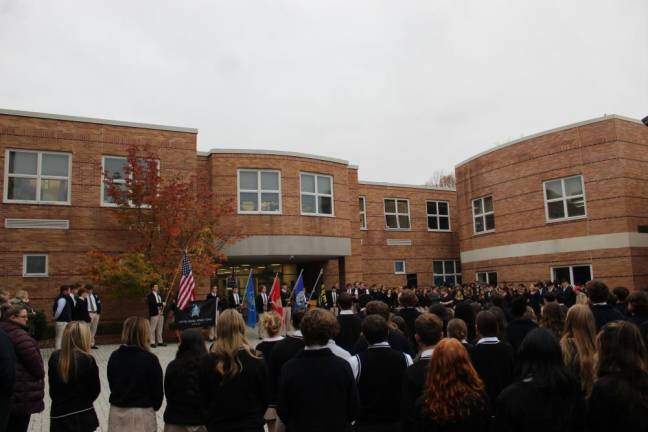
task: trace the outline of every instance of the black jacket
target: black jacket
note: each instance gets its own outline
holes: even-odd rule
[[[356,314],[341,314],[337,317],[340,328],[340,332],[334,339],[337,345],[349,352],[353,352],[354,347],[360,336],[361,330],[361,322],[359,318]]]
[[[16,363],[16,358],[14,349],[11,340],[3,330],[0,330],[0,400],[7,400],[13,394],[15,381]]]
[[[491,402],[495,402],[501,391],[512,383],[514,376],[514,355],[513,348],[507,343],[501,341],[497,343],[487,343],[477,344],[469,351],[472,363],[475,369],[484,383],[488,397]]]
[[[277,402],[277,394],[283,366],[290,360],[303,350],[304,346],[304,342],[302,337],[292,336],[288,336],[275,344],[270,353],[269,361],[267,362],[270,374],[269,380],[270,388],[270,399],[269,403],[271,406],[275,406]]]
[[[593,432],[606,431],[648,431],[648,405],[645,401],[648,394],[648,387],[646,383],[648,377],[644,377],[642,384],[636,380],[618,373],[602,377],[595,382],[590,398],[587,417],[588,423],[588,430]],[[642,394],[644,401],[642,405]]]
[[[77,298],[76,305],[73,312],[73,320],[78,321],[83,321],[88,323],[91,321],[90,316],[88,309],[88,300],[81,298]]]
[[[73,430],[81,432],[90,432],[96,430],[99,424],[93,405],[100,393],[99,371],[93,356],[79,353],[76,358],[76,366],[67,383],[63,382],[58,372],[58,364],[60,351],[55,351],[49,359],[48,364],[49,393],[52,401],[50,413],[51,419],[51,431],[66,431]]]
[[[271,304],[269,295],[266,292],[266,302],[265,307],[264,309],[263,297],[261,293],[260,293],[256,296],[255,301],[255,305],[257,314],[261,314],[266,312],[271,309],[270,304]]]
[[[73,314],[74,304],[72,300],[69,295],[60,295],[54,300],[53,307],[53,317],[56,312],[58,307],[58,302],[62,297],[65,301],[65,306],[63,310],[59,316],[54,321],[61,322],[69,322],[73,320]]]
[[[268,394],[267,369],[263,359],[252,357],[245,349],[238,352],[238,360],[242,366],[241,373],[228,380],[224,380],[215,370],[216,355],[212,354],[205,355],[200,368],[200,391],[203,411],[208,432],[234,431],[249,432],[264,432],[264,416],[268,403]]]
[[[407,337],[403,335],[400,331],[390,329],[388,334],[388,338],[387,342],[389,343],[390,347],[398,351],[406,353],[413,355],[414,351]],[[357,341],[351,352],[353,354],[357,354],[364,351],[368,348],[368,344],[365,338],[361,335]]]
[[[125,408],[131,407],[152,408],[156,411],[160,408],[163,400],[163,373],[157,356],[134,346],[122,345],[110,355],[107,367],[107,375],[111,393],[109,400],[112,405]]]
[[[420,359],[406,369],[404,373],[400,407],[401,415],[401,424],[403,432],[411,432],[416,430],[418,416],[416,403],[422,394],[427,374],[427,370],[429,365],[429,357]]]
[[[158,302],[153,292],[150,292],[147,296],[147,302],[149,313],[149,317],[160,315],[160,308],[163,308],[163,303],[164,299],[160,293],[158,293],[159,299],[160,297],[160,302]]]
[[[228,298],[227,304],[227,308],[240,308],[241,305],[243,301],[243,297],[240,293],[238,296],[238,300],[239,300],[238,304],[235,304],[234,296],[233,292],[229,291],[227,295],[227,300]]]
[[[621,321],[626,319],[614,306],[607,304],[602,305],[591,305],[591,309],[596,323],[596,328],[597,332],[606,324],[610,322],[617,321]]]
[[[407,333],[409,342],[412,347],[416,347],[416,342],[414,337],[415,333],[415,322],[418,317],[421,313],[415,308],[411,307],[401,309],[398,313],[404,320],[407,326],[408,335]]]
[[[351,422],[355,420],[358,412],[359,404],[358,390],[349,363],[333,354],[328,348],[314,350],[303,350],[294,358],[286,363],[282,369],[279,390],[277,413],[285,425],[287,432],[348,431],[351,427]]]
[[[181,358],[172,360],[167,367],[164,379],[164,390],[166,397],[167,404],[164,413],[164,419],[165,423],[176,425],[203,425],[204,421],[201,404],[200,385],[200,365],[203,358]]]
[[[506,329],[507,342],[512,346],[516,354],[523,340],[529,332],[538,327],[536,323],[529,319],[513,319],[508,325]]]

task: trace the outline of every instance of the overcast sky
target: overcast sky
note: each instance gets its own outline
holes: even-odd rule
[[[306,152],[345,159],[360,166],[361,180],[423,184],[435,170],[450,169],[463,160],[490,147],[540,131],[611,113],[638,118],[648,115],[648,0],[527,1],[463,0],[379,1],[329,0],[129,1],[0,0],[0,108],[14,109],[193,127],[199,128],[198,148],[248,148]]]

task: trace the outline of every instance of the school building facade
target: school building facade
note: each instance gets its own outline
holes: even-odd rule
[[[3,199],[0,208],[0,286],[11,291],[27,288],[37,308],[47,312],[60,284],[84,280],[84,256],[91,250],[119,253],[127,243],[128,233],[115,222],[114,206],[106,195],[102,176],[105,171],[120,174],[129,146],[148,144],[159,157],[160,177],[177,175],[196,178],[213,193],[214,205],[235,201],[237,211],[229,217],[241,230],[242,239],[226,247],[227,260],[210,281],[221,286],[242,285],[251,269],[260,283],[269,283],[276,272],[289,284],[303,271],[306,284],[314,283],[321,268],[325,285],[362,281],[372,284],[422,286],[476,281],[518,283],[553,278],[577,282],[594,277],[635,288],[648,282],[648,173],[648,129],[636,120],[611,115],[528,137],[488,151],[456,166],[457,190],[421,186],[359,181],[358,167],[343,160],[307,154],[276,151],[218,149],[197,153],[197,129],[7,110],[0,110],[0,164]],[[104,318],[118,320],[140,306],[131,301],[109,300]]]

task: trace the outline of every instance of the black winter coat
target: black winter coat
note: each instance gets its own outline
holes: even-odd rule
[[[13,345],[16,354],[15,381],[14,392],[11,399],[10,410],[11,414],[17,416],[34,414],[44,410],[44,371],[43,362],[37,342],[21,325],[8,321],[0,322],[0,327],[9,337]]]
[[[164,382],[164,392],[166,396],[167,403],[164,415],[164,420],[166,424],[194,426],[205,424],[202,410],[200,388],[200,367],[202,358],[180,358],[172,361],[167,367]]]

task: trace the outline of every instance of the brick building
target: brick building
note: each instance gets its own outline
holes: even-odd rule
[[[0,109],[0,163],[3,200],[0,209],[0,288],[28,290],[37,307],[48,311],[59,284],[83,280],[84,255],[91,250],[119,252],[128,245],[128,235],[115,223],[112,205],[104,195],[102,171],[120,173],[130,144],[149,144],[159,155],[161,176],[177,174],[196,177],[214,193],[215,204],[229,200],[236,202],[237,212],[232,216],[242,229],[243,239],[227,247],[228,259],[211,281],[224,288],[228,283],[242,286],[251,269],[260,283],[270,284],[275,272],[290,284],[302,270],[308,287],[322,268],[326,285],[363,280],[370,284],[424,286],[473,280],[523,282],[553,277],[581,281],[592,276],[633,288],[648,282],[645,269],[648,234],[641,233],[648,225],[648,173],[648,129],[635,120],[609,116],[528,137],[488,151],[456,166],[457,191],[430,187],[358,181],[358,167],[343,160],[306,154],[271,151],[218,149],[204,153],[196,151],[197,130],[193,129],[14,111]],[[117,320],[129,313],[143,311],[143,302],[109,300],[104,320]]]

